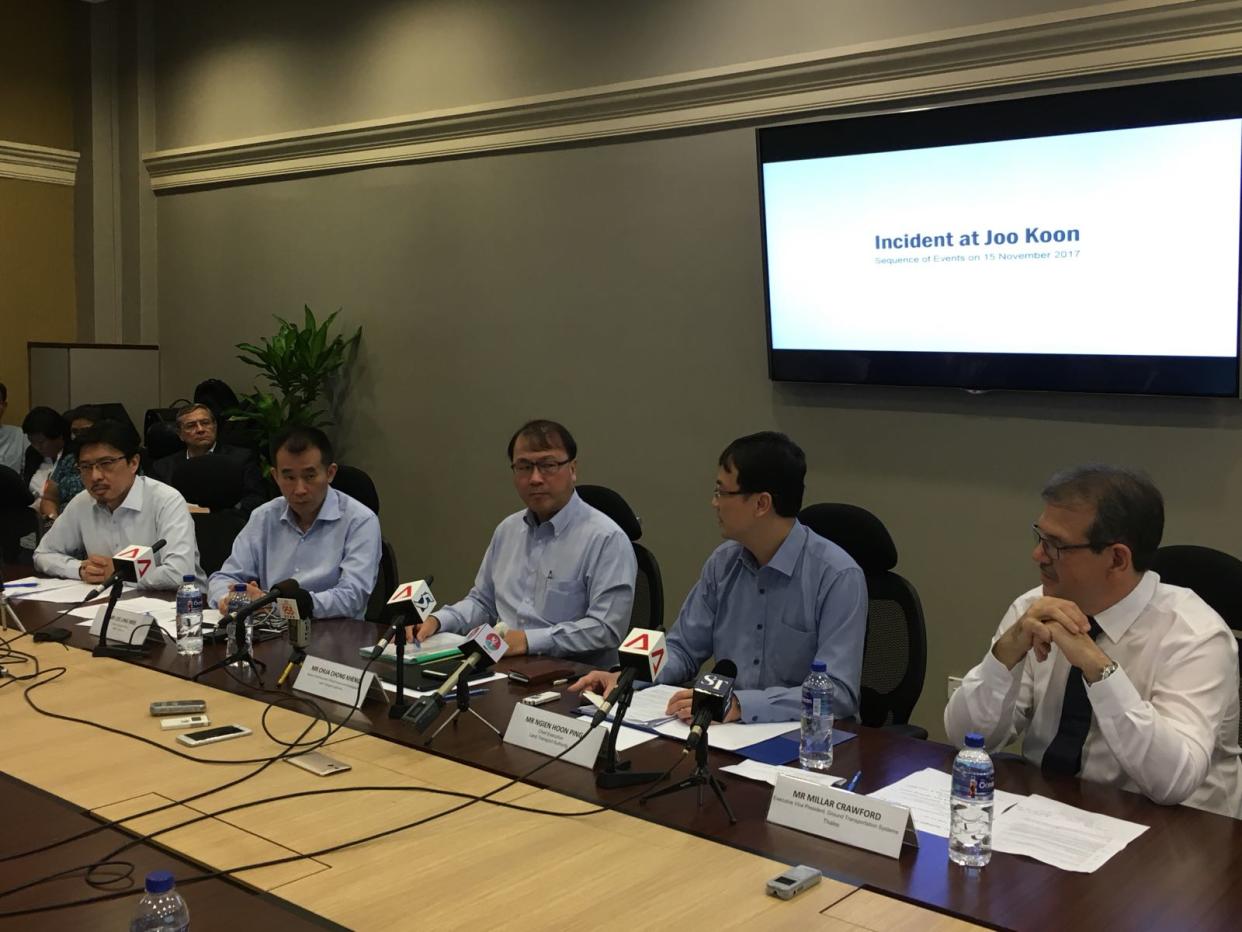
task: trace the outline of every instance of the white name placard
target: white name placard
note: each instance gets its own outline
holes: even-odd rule
[[[360,705],[371,695],[376,694],[387,703],[387,698],[376,682],[376,673],[369,671],[363,676],[361,669],[346,664],[307,655],[303,662],[292,689],[303,692],[353,708],[356,702]],[[362,688],[359,693],[360,681]]]
[[[114,609],[108,625],[108,641],[140,646],[152,634],[151,627],[155,622],[154,617],[147,613],[124,609],[119,603]],[[106,604],[100,606],[91,625],[90,633],[98,637],[102,628],[102,622],[107,608]],[[138,634],[138,629],[146,627],[146,631]]]
[[[777,776],[767,821],[895,858],[899,856],[903,842],[918,847],[908,808],[856,794],[780,772]]]
[[[590,721],[517,702],[504,736],[504,741],[535,752],[555,757],[579,739],[589,728]],[[569,753],[559,759],[588,768],[593,768],[606,733],[606,728],[598,727]]]

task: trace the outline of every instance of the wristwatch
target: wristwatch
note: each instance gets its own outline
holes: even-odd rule
[[[1102,669],[1098,678],[1095,683],[1090,685],[1096,685],[1104,681],[1119,669],[1119,664],[1114,660]]]

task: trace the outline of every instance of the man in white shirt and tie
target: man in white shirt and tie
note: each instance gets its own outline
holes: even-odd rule
[[[980,731],[993,751],[1022,734],[1024,756],[1048,773],[1073,775],[1144,794],[1159,804],[1184,804],[1235,817],[1242,817],[1242,765],[1240,761],[1237,644],[1225,621],[1191,590],[1164,584],[1150,568],[1163,533],[1163,498],[1142,473],[1109,466],[1080,466],[1056,474],[1042,492],[1044,508],[1033,528],[1041,584],[1011,604],[983,661],[967,674],[945,709],[945,726],[950,740],[960,744],[968,731]]]

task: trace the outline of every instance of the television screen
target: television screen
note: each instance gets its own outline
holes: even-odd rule
[[[1240,208],[1242,201],[1242,79],[1231,77],[1180,81],[765,129],[758,133],[770,373],[777,380],[1223,396],[1238,396]]]

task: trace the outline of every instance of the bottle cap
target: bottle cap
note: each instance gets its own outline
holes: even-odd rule
[[[972,732],[965,735],[965,746],[969,748],[983,748],[985,744],[984,736],[978,733]]]
[[[188,583],[195,581],[195,576],[192,574],[184,574],[183,577],[183,582]]]
[[[817,659],[812,661],[811,670],[815,673],[826,673],[827,670],[826,661]]]
[[[164,870],[149,872],[145,880],[145,888],[147,892],[156,894],[165,893],[173,889],[174,885],[174,876],[170,871]]]

